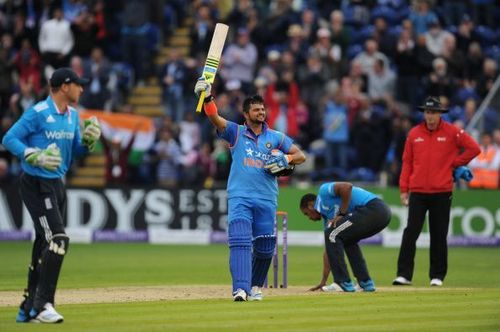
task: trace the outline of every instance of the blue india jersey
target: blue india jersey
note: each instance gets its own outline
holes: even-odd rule
[[[278,190],[277,178],[269,173],[264,167],[265,163],[271,156],[272,149],[278,149],[287,154],[293,143],[292,139],[280,132],[270,129],[265,123],[261,135],[255,135],[252,130],[245,125],[239,125],[231,121],[227,121],[227,125],[224,131],[219,133],[219,137],[227,141],[230,145],[230,149],[232,157],[232,162],[227,186],[228,198],[239,197],[262,199],[277,202]]]
[[[315,202],[315,210],[319,212],[323,219],[325,230],[327,227],[327,223],[337,215],[341,202],[341,198],[334,193],[335,182],[329,182],[321,185]],[[348,207],[347,213],[353,212],[357,207],[365,205],[378,196],[366,190],[356,186],[352,186],[351,200]]]
[[[72,162],[74,156],[79,156],[89,152],[87,148],[81,144],[79,116],[75,108],[69,106],[65,113],[59,113],[50,95],[47,99],[36,104],[26,111],[16,123],[8,130],[3,139],[2,144],[13,154],[19,158],[23,171],[28,174],[45,178],[60,178],[64,176],[68,170]],[[51,171],[38,167],[32,166],[25,162],[24,155],[25,148],[34,148],[45,149],[52,143],[56,144],[60,150],[61,154],[62,162],[59,168],[55,171]]]

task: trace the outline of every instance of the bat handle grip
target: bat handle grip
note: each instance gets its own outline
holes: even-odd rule
[[[198,102],[196,109],[196,112],[199,113],[200,113],[202,108],[203,102],[205,98],[205,91],[202,91],[200,94]]]

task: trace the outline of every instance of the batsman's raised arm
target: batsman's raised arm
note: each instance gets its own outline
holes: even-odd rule
[[[217,129],[218,131],[222,131],[226,128],[227,122],[223,117],[219,116],[217,111],[217,107],[215,103],[214,98],[211,94],[211,85],[204,77],[200,77],[197,82],[195,86],[194,91],[197,96],[200,96],[203,91],[205,96],[203,104],[203,108],[205,113],[211,122]]]

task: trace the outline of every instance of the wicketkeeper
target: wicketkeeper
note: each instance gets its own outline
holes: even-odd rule
[[[211,94],[211,85],[202,77],[195,86],[195,93],[198,95],[205,90],[204,112],[217,130],[219,136],[230,144],[232,161],[228,183],[228,223],[229,261],[233,284],[233,301],[262,300],[261,290],[268,272],[275,245],[274,222],[276,214],[278,193],[277,176],[291,172],[293,165],[305,162],[305,155],[293,142],[291,138],[280,132],[270,129],[265,122],[266,111],[263,99],[258,95],[246,98],[243,103],[244,124],[240,125],[222,118],[218,113],[214,98]]]
[[[66,195],[62,179],[68,170],[74,158],[85,154],[92,149],[102,133],[97,119],[93,118],[84,123],[83,139],[80,134],[80,123],[78,111],[69,104],[76,104],[88,79],[81,78],[69,68],[60,68],[55,71],[50,79],[50,95],[47,99],[36,104],[24,113],[20,119],[11,127],[4,137],[2,143],[10,152],[19,158],[23,172],[20,181],[20,195],[32,218],[36,234],[33,246],[31,262],[28,272],[28,285],[16,319],[17,323],[35,321],[45,323],[61,323],[64,317],[55,310],[55,293],[60,272],[64,257],[68,250],[69,238],[64,231],[63,218],[65,217]]]

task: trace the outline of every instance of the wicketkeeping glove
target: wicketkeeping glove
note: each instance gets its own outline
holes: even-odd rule
[[[38,148],[27,148],[24,153],[25,160],[29,164],[36,167],[40,167],[50,171],[56,171],[61,164],[62,160],[59,149],[55,143],[51,143],[46,149],[42,150]]]
[[[276,149],[271,151],[271,156],[266,162],[264,168],[268,170],[272,174],[276,176],[285,176],[289,175],[293,172],[294,166],[289,164],[291,160],[291,155],[286,155],[281,151]]]
[[[471,171],[468,167],[464,166],[460,166],[460,167],[455,168],[453,172],[453,178],[455,182],[458,182],[459,179],[462,179],[466,181],[467,182],[471,181],[473,177],[473,175]]]
[[[203,90],[204,92],[205,90],[205,96],[209,96],[211,92],[211,85],[203,76],[199,78],[195,86],[194,91],[194,92],[198,98]]]
[[[97,118],[94,116],[86,120],[84,120],[84,129],[82,137],[82,143],[88,147],[89,151],[93,151],[95,147],[96,142],[98,141],[101,135],[101,132],[100,125]]]

